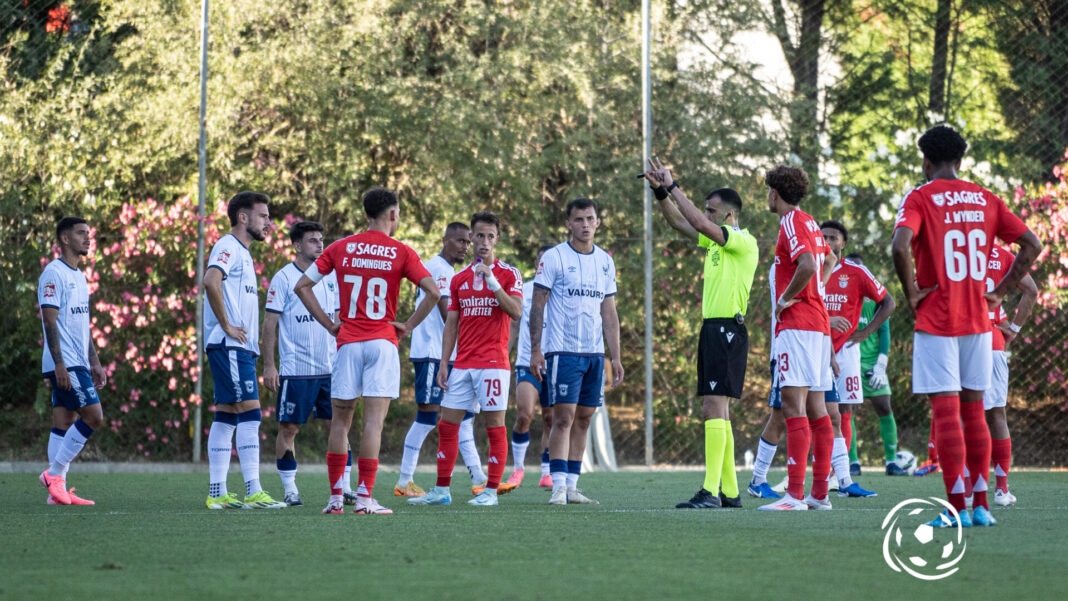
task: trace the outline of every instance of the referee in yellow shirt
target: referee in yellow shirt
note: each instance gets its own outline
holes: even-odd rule
[[[742,507],[735,468],[733,435],[729,414],[729,400],[740,398],[743,389],[748,351],[748,338],[744,319],[759,254],[756,238],[738,224],[743,202],[737,192],[729,188],[718,189],[706,195],[704,212],[694,205],[658,160],[654,159],[649,162],[653,169],[644,173],[659,202],[663,214],[671,226],[707,250],[705,257],[702,309],[703,321],[699,339],[697,395],[701,397],[705,431],[706,468],[704,484],[690,500],[677,504],[676,508]]]

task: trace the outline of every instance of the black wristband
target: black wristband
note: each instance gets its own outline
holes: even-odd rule
[[[666,187],[665,192],[669,193],[674,189],[679,187],[679,182],[677,181],[673,181],[670,185]]]
[[[652,188],[655,198],[659,201],[661,201],[668,198],[669,194],[662,186]]]

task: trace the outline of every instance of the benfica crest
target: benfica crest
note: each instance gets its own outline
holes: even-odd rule
[[[352,242],[346,244],[346,253],[348,254],[352,254],[355,252],[356,248],[356,244]]]
[[[848,286],[849,276],[845,274],[841,274],[838,279],[840,288],[845,288]]]

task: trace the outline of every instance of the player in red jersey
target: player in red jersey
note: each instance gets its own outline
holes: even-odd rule
[[[831,509],[827,496],[833,438],[833,428],[827,412],[824,393],[832,389],[832,349],[828,314],[823,302],[823,272],[834,267],[835,257],[829,251],[817,222],[797,207],[808,190],[808,177],[797,167],[777,166],[766,174],[765,181],[768,186],[768,209],[782,217],[775,253],[775,288],[779,293],[774,312],[777,321],[774,344],[782,408],[788,434],[788,488],[783,498],[757,509],[776,511],[780,510]],[[810,494],[804,498],[804,480],[810,445],[814,449],[813,482]]]
[[[1030,275],[1025,275],[1017,287],[1023,293],[1010,322],[1004,308],[998,308],[989,314],[992,324],[992,343],[993,365],[991,388],[986,391],[983,401],[992,440],[991,449],[991,460],[996,478],[995,505],[1008,506],[1015,504],[1016,498],[1008,489],[1008,475],[1011,464],[1011,439],[1006,416],[1009,368],[1006,348],[1018,334],[1029,317],[1037,298],[1037,286]],[[1014,258],[1009,250],[996,244],[988,257],[986,287],[988,291],[992,291],[1008,270]],[[978,479],[979,474],[971,474],[973,485]]]
[[[949,502],[957,512],[957,517],[947,512],[929,524],[938,527],[963,525],[992,525],[996,523],[988,508],[985,479],[989,471],[991,440],[981,401],[991,383],[992,349],[990,310],[996,310],[1009,290],[1015,289],[1042,249],[1038,239],[998,196],[973,183],[959,179],[956,175],[968,143],[950,126],[935,126],[923,134],[917,143],[923,155],[923,170],[928,182],[907,194],[898,211],[892,246],[895,268],[915,319],[913,358],[913,393],[930,395],[936,434],[935,440]],[[986,283],[988,260],[996,236],[1006,243],[1019,242],[1021,250],[1002,280],[987,294]],[[972,516],[965,509],[965,462],[969,473],[976,474]]]
[[[441,296],[436,285],[414,250],[393,238],[399,224],[399,205],[396,196],[388,190],[374,188],[363,196],[363,205],[370,224],[365,232],[346,237],[331,244],[305,272],[296,285],[294,291],[315,319],[337,337],[338,349],[331,378],[332,410],[327,459],[331,490],[330,500],[323,513],[343,513],[342,481],[347,457],[348,436],[357,399],[364,397],[363,430],[359,448],[357,497],[354,512],[358,514],[388,514],[393,513],[372,498],[383,425],[390,401],[399,395],[400,367],[397,345],[398,337],[408,335],[432,310]],[[336,272],[340,292],[341,324],[334,324],[322,309],[312,290],[313,285],[332,271]],[[424,299],[405,323],[395,321],[398,294],[403,278],[416,283],[425,293]]]
[[[875,496],[874,492],[865,490],[852,481],[849,468],[849,442],[852,436],[851,419],[854,407],[863,401],[860,343],[879,329],[896,307],[894,299],[862,263],[841,258],[848,238],[848,231],[842,223],[830,219],[820,225],[823,236],[831,252],[839,259],[825,287],[824,301],[830,317],[832,344],[839,369],[834,394],[828,394],[827,408],[832,420],[834,439],[831,463],[838,482],[839,496],[864,497]],[[877,308],[870,322],[865,328],[857,330],[865,298],[876,301]],[[836,396],[837,403],[832,401],[831,396]]]
[[[468,502],[473,505],[498,506],[498,489],[507,459],[508,446],[505,416],[508,403],[510,372],[508,345],[511,319],[519,320],[522,314],[522,280],[518,269],[495,259],[494,248],[499,238],[499,220],[493,212],[483,211],[472,215],[471,228],[475,262],[454,276],[450,286],[450,296],[437,383],[446,391],[442,404],[442,417],[438,425],[439,441],[437,456],[437,485],[422,496],[408,498],[411,505],[448,505],[452,502],[449,486],[458,451],[458,439],[460,424],[467,412],[484,411],[490,448],[488,462],[488,480],[485,489]],[[449,372],[448,359],[459,341],[453,371]]]

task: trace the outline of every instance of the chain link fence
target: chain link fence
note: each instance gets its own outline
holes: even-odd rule
[[[741,223],[757,236],[762,254],[747,313],[751,351],[744,396],[731,407],[739,463],[746,449],[754,449],[767,416],[770,300],[767,279],[778,223],[764,208],[763,170],[781,161],[803,165],[813,184],[802,208],[819,219],[839,219],[851,230],[848,252],[857,252],[896,298],[889,369],[900,447],[924,457],[930,417],[927,399],[910,394],[912,324],[888,256],[893,216],[902,194],[923,181],[915,139],[931,124],[949,122],[972,143],[961,174],[1000,194],[1047,245],[1033,274],[1042,292],[1033,318],[1011,349],[1008,413],[1016,465],[1062,467],[1068,454],[1068,325],[1064,310],[1068,285],[1068,194],[1062,171],[1068,139],[1068,6],[1055,0],[973,1],[700,0],[654,3],[654,153],[670,165],[697,203],[705,190],[734,186],[746,204]],[[352,15],[329,1],[235,2],[213,5],[209,114],[213,226],[224,227],[216,204],[238,188],[264,188],[278,200],[275,212],[323,221],[335,238],[362,225],[358,191],[376,183],[400,190],[407,222],[400,236],[425,256],[433,254],[443,225],[485,207],[498,211],[507,225],[498,255],[532,275],[535,248],[564,239],[560,207],[575,195],[597,196],[604,207],[598,241],[617,258],[625,382],[605,395],[619,464],[644,464],[646,439],[643,371],[641,185],[632,178],[640,156],[637,9],[631,1],[582,6],[556,1],[483,6],[367,0]],[[40,331],[31,298],[42,259],[50,256],[54,218],[77,211],[91,217],[99,237],[91,268],[98,277],[94,296],[111,302],[93,321],[102,359],[114,358],[111,389],[103,392],[113,433],[86,455],[102,459],[189,457],[193,380],[191,324],[191,230],[165,224],[193,219],[188,196],[195,187],[198,2],[16,0],[0,5],[0,66],[6,90],[0,104],[0,203],[4,298],[16,299],[1,325],[12,334],[2,349],[4,373],[26,374],[1,385],[0,452],[11,458],[42,457],[48,396],[34,375]],[[654,463],[701,464],[703,453],[695,364],[700,315],[702,251],[679,237],[654,214]],[[413,413],[411,370],[403,368],[402,395],[387,421],[382,458],[396,462]],[[165,296],[176,317],[167,326],[124,322],[119,306],[144,289],[145,304],[132,305],[135,316]],[[866,464],[882,463],[877,418],[867,402],[856,413],[860,457]],[[149,239],[177,241],[166,257],[119,260],[115,245],[144,244]],[[255,253],[265,279],[287,260],[282,241]],[[301,436],[310,456],[325,448],[325,429],[307,428]],[[565,35],[537,37],[546,22],[571,23]],[[147,223],[166,225],[130,237]],[[411,296],[402,294],[401,313],[410,310]],[[176,408],[163,416],[155,402]],[[136,363],[151,351],[156,362]]]

